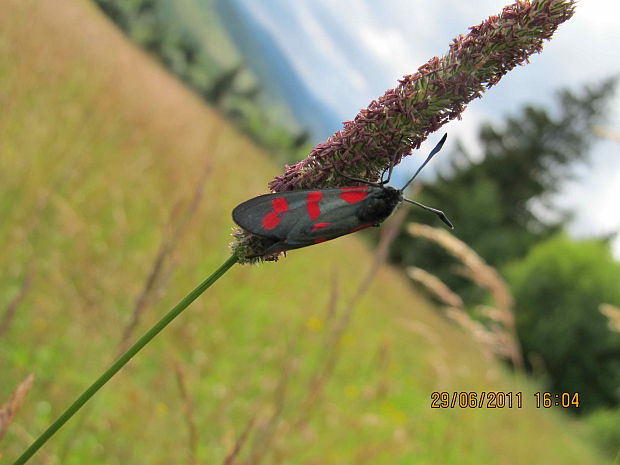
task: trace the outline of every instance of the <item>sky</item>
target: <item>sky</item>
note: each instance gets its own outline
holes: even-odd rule
[[[330,0],[235,0],[244,7],[280,47],[311,93],[344,121],[351,119],[372,100],[397,84],[397,79],[413,72],[432,57],[444,55],[452,39],[488,17],[501,11],[508,0],[480,0],[473,2],[458,0],[341,0],[337,2]],[[560,27],[551,41],[546,43],[543,52],[532,57],[529,64],[511,71],[481,98],[471,103],[460,121],[453,121],[443,127],[452,143],[458,138],[474,153],[478,151],[477,129],[482,122],[497,120],[514,113],[525,103],[551,104],[556,90],[565,87],[575,89],[620,73],[620,0],[583,0],[578,3],[575,16]],[[616,205],[620,195],[620,138],[601,139],[593,146],[590,164],[575,167],[576,182],[567,183],[557,201],[557,205],[578,210],[571,228],[574,235],[585,237],[609,233],[620,229],[620,208]],[[603,126],[610,132],[620,134],[620,95],[616,95],[610,106],[612,110],[610,120]],[[419,163],[420,157],[410,157],[402,164],[408,173]],[[425,154],[440,137],[440,132],[432,137],[422,149]],[[620,240],[615,241],[616,256],[620,257]],[[433,176],[433,168],[429,168],[426,176]],[[441,169],[441,163],[434,160],[434,164]]]

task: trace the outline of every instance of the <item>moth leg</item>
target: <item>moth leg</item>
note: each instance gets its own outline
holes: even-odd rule
[[[350,176],[344,173],[336,166],[334,162],[333,161],[331,166],[334,171],[340,176],[351,181],[359,183],[376,187],[381,187],[383,183],[377,183],[366,180],[363,179]]]

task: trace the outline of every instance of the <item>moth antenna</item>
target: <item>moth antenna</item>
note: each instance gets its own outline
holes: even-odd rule
[[[412,200],[407,199],[403,199],[404,201],[418,206],[424,209],[437,215],[443,223],[444,222],[450,229],[454,229],[452,222],[448,218],[443,211],[433,208]]]
[[[446,133],[427,157],[423,164],[419,167],[413,176],[400,190],[402,193],[408,186],[417,176],[432,158],[434,155],[440,151],[447,137],[447,133]],[[448,222],[448,224],[452,227]]]

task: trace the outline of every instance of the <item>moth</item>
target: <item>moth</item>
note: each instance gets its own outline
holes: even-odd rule
[[[261,195],[248,200],[235,207],[232,212],[233,219],[241,228],[264,239],[267,245],[265,255],[310,246],[380,224],[392,214],[396,207],[404,201],[413,204],[437,215],[448,227],[453,228],[452,223],[442,211],[403,197],[403,192],[432,158],[442,147],[446,139],[447,133],[433,149],[424,162],[402,188],[396,189],[386,185],[389,181],[394,167],[389,168],[387,179],[383,180],[384,172],[379,183],[342,175],[352,181],[363,184],[359,186],[301,190],[297,190]]]

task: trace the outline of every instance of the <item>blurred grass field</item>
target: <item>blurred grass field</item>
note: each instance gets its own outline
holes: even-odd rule
[[[223,463],[237,446],[241,447],[233,463],[340,464],[577,464],[604,463],[581,437],[580,426],[561,413],[533,409],[535,385],[506,373],[497,362],[485,359],[471,339],[441,317],[433,307],[411,291],[401,274],[382,266],[347,318],[347,306],[373,267],[372,253],[357,237],[348,237],[294,252],[279,263],[250,267],[236,266],[151,344],[32,460],[32,464]],[[232,206],[265,190],[266,182],[281,169],[142,52],[138,51],[86,0],[6,0],[0,18],[0,318],[21,289],[25,289],[5,332],[0,335],[0,404],[30,372],[35,376],[34,387],[0,445],[1,463],[10,463],[113,360],[137,305],[143,305],[134,339],[228,257]],[[525,409],[430,409],[431,391],[524,391]]]

